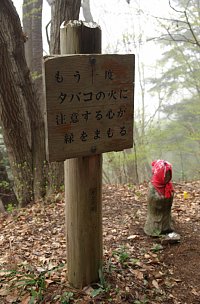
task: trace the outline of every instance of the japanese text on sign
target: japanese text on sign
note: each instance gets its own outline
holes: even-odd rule
[[[47,150],[49,157],[49,161],[62,161],[68,158],[83,156],[111,151],[117,151],[132,147],[133,139],[133,109],[134,55],[67,55],[63,56],[47,57],[44,62],[46,98],[46,120],[47,142]]]

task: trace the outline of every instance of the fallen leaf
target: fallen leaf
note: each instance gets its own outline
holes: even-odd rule
[[[173,281],[178,282],[182,282],[182,280],[180,279],[173,278]]]
[[[0,296],[4,296],[8,295],[10,291],[9,290],[8,288],[4,287],[5,288],[1,288],[0,291]]]
[[[142,272],[138,270],[131,270],[131,271],[135,276],[137,279],[142,280],[143,280],[144,276]]]
[[[159,289],[159,286],[157,281],[155,279],[154,281],[153,279],[152,284],[156,289]]]
[[[12,303],[17,301],[18,297],[17,295],[7,295],[6,300],[8,303]]]
[[[130,240],[138,238],[138,235],[131,235],[126,238],[129,240]]]
[[[47,287],[52,283],[54,283],[54,281],[49,279],[47,279],[45,280],[46,286]]]
[[[193,288],[192,290],[192,294],[194,294],[196,296],[200,296],[200,292],[197,292],[196,289]]]
[[[25,294],[21,300],[21,304],[29,304],[30,298],[31,298],[29,294],[26,294],[26,296]]]

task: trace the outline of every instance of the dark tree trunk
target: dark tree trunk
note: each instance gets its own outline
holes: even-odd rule
[[[0,60],[1,64],[0,83],[0,116],[4,138],[5,145],[6,145],[11,168],[13,173],[14,181],[14,186],[17,197],[21,206],[26,205],[35,198],[35,193],[39,191],[43,183],[42,172],[42,168],[45,159],[44,138],[44,126],[39,104],[39,100],[35,96],[29,70],[26,63],[24,48],[24,34],[22,30],[19,18],[11,0],[1,0],[0,3]],[[42,163],[42,166],[37,165]]]
[[[51,16],[52,14],[51,21],[51,25],[50,46],[50,54],[60,54],[60,26],[64,21],[68,22],[70,20],[77,20],[79,19],[79,15],[81,4],[81,0],[56,0],[58,1],[54,1],[51,7]]]
[[[0,203],[2,203],[3,207],[3,208],[8,206],[8,204],[13,204],[11,205],[16,206],[18,203],[15,193],[14,193],[12,185],[10,180],[9,180],[5,164],[4,165],[3,155],[1,151],[0,152]],[[1,211],[1,207],[0,209]]]

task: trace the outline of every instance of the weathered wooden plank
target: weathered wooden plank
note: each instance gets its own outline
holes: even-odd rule
[[[45,68],[45,73],[47,112],[46,121],[48,136],[47,144],[50,161],[59,161],[74,157],[90,155],[111,151],[117,151],[132,147],[133,143],[133,93],[134,71],[134,55],[98,55],[70,55],[47,57],[44,64]]]

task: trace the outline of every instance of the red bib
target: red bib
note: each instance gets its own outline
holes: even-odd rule
[[[152,162],[152,177],[151,182],[159,194],[163,195],[165,198],[169,198],[171,197],[174,190],[173,191],[173,186],[171,181],[170,181],[172,177],[172,166],[169,162],[162,160],[157,160]],[[168,171],[170,176],[171,176],[170,180],[166,181],[165,180],[166,174]]]

